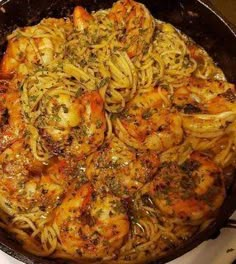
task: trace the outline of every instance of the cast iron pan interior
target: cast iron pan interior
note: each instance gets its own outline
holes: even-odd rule
[[[139,0],[145,4],[156,18],[166,21],[171,23],[188,35],[205,48],[223,70],[228,80],[232,82],[236,83],[236,34],[231,25],[215,10],[203,0]],[[0,41],[1,53],[4,52],[6,45],[5,41],[6,35],[18,26],[32,25],[39,22],[43,17],[62,17],[70,14],[74,6],[81,5],[86,7],[89,11],[112,7],[113,0],[40,0],[6,0],[1,3],[0,18],[0,33],[1,37]],[[179,248],[175,249],[167,256],[153,263],[158,264],[167,262],[185,253],[211,237],[224,225],[229,217],[236,208],[236,180],[229,190],[228,195],[223,205],[215,222],[207,229],[194,237]],[[0,249],[12,256],[28,264],[45,264],[66,263],[65,261],[55,260],[57,261],[43,259],[32,255],[24,251],[18,243],[1,229],[0,231]]]

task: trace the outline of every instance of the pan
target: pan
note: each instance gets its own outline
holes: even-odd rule
[[[192,38],[195,42],[201,45],[207,51],[217,64],[224,72],[229,82],[236,83],[236,30],[235,26],[231,24],[206,0],[144,0],[142,1],[156,18],[170,23]],[[89,11],[107,8],[111,7],[113,0],[43,0],[39,1],[31,0],[6,0],[1,2],[0,7],[0,55],[2,55],[6,47],[6,36],[17,27],[36,24],[43,18],[48,17],[63,17],[69,15],[76,5],[82,5]],[[234,180],[228,187],[227,196],[222,206],[216,219],[208,228],[194,236],[184,244],[179,247],[172,250],[164,257],[153,262],[153,264],[162,264],[174,259],[184,254],[203,242],[215,236],[223,226],[227,224],[227,220],[232,214],[236,208],[236,181]],[[27,264],[56,264],[70,263],[60,260],[48,260],[44,258],[37,257],[23,250],[20,245],[9,235],[5,231],[0,229],[0,249],[15,258]]]

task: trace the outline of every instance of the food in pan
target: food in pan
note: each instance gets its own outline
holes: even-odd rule
[[[6,230],[21,243],[24,249],[39,256],[72,260],[81,263],[143,263],[163,256],[211,224],[226,197],[236,163],[236,101],[235,86],[227,82],[223,73],[204,50],[192,40],[170,24],[155,19],[144,5],[131,0],[119,0],[109,9],[88,13],[83,7],[77,6],[70,17],[58,19],[48,18],[35,25],[17,29],[8,36],[8,45],[1,64],[0,83],[0,227]]]

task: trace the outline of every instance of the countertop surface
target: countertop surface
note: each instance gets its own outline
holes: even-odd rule
[[[209,0],[212,4],[216,6],[227,19],[236,26],[236,0]]]

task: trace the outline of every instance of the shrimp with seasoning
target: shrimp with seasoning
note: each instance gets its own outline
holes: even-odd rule
[[[35,209],[35,207],[44,208],[47,210],[54,208],[64,191],[61,184],[54,182],[51,177],[52,169],[50,169],[50,173],[43,172],[44,164],[35,159],[29,149],[25,146],[28,146],[24,140],[18,140],[3,152],[0,156],[1,171],[0,172],[1,176],[0,181],[0,198],[1,208],[4,208],[5,212],[12,216],[21,213],[27,213]]]
[[[114,22],[118,30],[123,30],[124,32],[121,42],[127,50],[127,55],[131,58],[138,55],[142,53],[142,51],[150,42],[153,36],[155,28],[155,23],[154,19],[144,5],[143,5],[132,0],[122,0],[115,3],[111,9],[109,14],[109,18]]]
[[[75,27],[78,31],[82,31],[87,27],[89,22],[93,20],[93,18],[84,8],[80,6],[76,6],[74,9],[73,14],[73,23]]]
[[[25,129],[25,123],[23,117],[21,106],[21,99],[18,91],[8,92],[0,94],[0,153],[8,147],[17,140],[23,137],[23,136]]]
[[[173,105],[182,112],[183,126],[184,130],[194,136],[205,138],[210,138],[223,135],[229,125],[235,122],[236,118],[236,104],[235,89],[234,85],[223,81],[213,81],[194,78],[190,78],[188,84],[175,90],[173,98]]]
[[[71,26],[69,20],[59,19],[54,19],[50,18],[42,20],[40,24],[36,26],[26,27],[19,29],[15,30],[8,38],[8,46],[5,54],[2,61],[1,68],[1,72],[5,74],[17,73],[19,76],[23,75],[24,76],[39,66],[44,67],[48,66],[54,62],[55,60],[63,58],[64,54],[65,38],[69,31]]]
[[[78,98],[62,94],[56,97],[50,98],[47,107],[47,117],[45,121],[47,125],[45,129],[41,129],[41,136],[45,139],[48,150],[53,154],[58,154],[62,152],[76,157],[80,159],[94,151],[103,143],[106,126],[106,121],[104,109],[104,103],[98,91],[93,91],[91,92],[86,92]]]
[[[131,195],[139,189],[146,183],[152,179],[152,177],[158,168],[159,162],[158,156],[155,152],[149,151],[143,151],[137,152],[127,146],[115,136],[114,136],[105,142],[102,148],[88,157],[87,162],[87,176],[98,188],[102,185],[106,185],[112,193],[118,196],[122,197],[126,197]]]
[[[90,183],[79,185],[75,182],[71,187],[61,205],[53,213],[53,224],[57,226],[59,239],[61,246],[61,251],[56,252],[54,256],[60,256],[64,254],[69,254],[68,257],[70,258],[82,260],[95,260],[104,257],[112,256],[122,245],[129,231],[129,224],[128,217],[120,199],[115,196],[105,192],[100,193],[95,191]]]
[[[161,152],[181,142],[183,136],[182,125],[182,120],[180,115],[177,111],[170,112],[168,108],[170,105],[167,92],[163,89],[158,88],[150,92],[138,94],[135,98],[128,103],[124,113],[114,120],[114,124],[115,132],[117,135],[124,143],[137,149],[147,149]]]
[[[189,157],[181,164],[172,161],[161,164],[160,169],[152,181],[144,186],[140,191],[140,195],[148,195],[153,202],[163,215],[172,219],[172,221],[180,224],[189,223],[193,225],[197,225],[215,214],[222,204],[226,194],[221,169],[209,158],[205,155],[198,152],[192,152]]]

